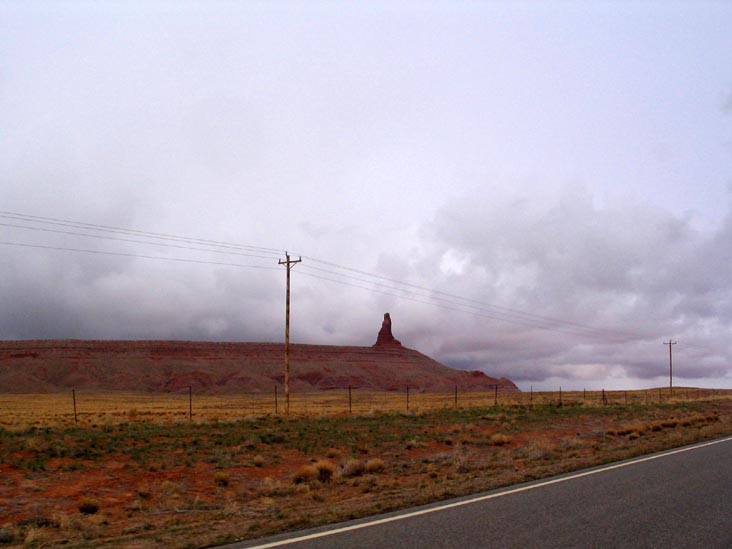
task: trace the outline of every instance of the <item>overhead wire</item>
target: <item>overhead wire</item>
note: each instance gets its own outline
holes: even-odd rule
[[[465,312],[480,312],[484,316],[498,320],[512,321],[518,324],[543,329],[556,329],[560,331],[589,336],[609,336],[625,340],[639,335],[628,332],[613,331],[535,314],[523,312],[440,291],[409,283],[398,283],[397,281],[369,273],[363,273],[374,278],[373,280],[341,274],[334,271],[303,264],[302,268],[323,272],[348,279],[371,284],[389,289],[407,292],[432,300],[424,303],[445,303],[463,308],[455,309]],[[374,281],[378,279],[390,281],[390,283],[385,283]],[[345,267],[341,268],[356,272],[363,272]],[[392,284],[401,284],[404,288]],[[395,297],[405,297],[400,294]],[[312,257],[308,259],[318,261]],[[332,281],[336,280],[323,278]],[[367,287],[357,286],[367,289]]]
[[[272,259],[268,256],[221,250],[178,245],[159,242],[152,242],[141,240],[91,234],[72,232],[74,231],[65,231],[40,227],[31,227],[4,223],[0,223],[0,226],[43,232],[76,236],[132,243],[148,244],[163,247],[196,251],[202,251],[211,253],[231,255],[264,259]]]
[[[279,249],[247,245],[237,244],[213,240],[161,233],[147,231],[143,231],[112,226],[95,224],[51,217],[40,216],[4,211],[0,211],[0,218],[12,219],[43,224],[81,228],[103,232],[123,234],[135,235],[164,240],[186,242],[223,248],[238,249],[257,250],[263,253],[276,254],[282,253]]]
[[[525,320],[516,319],[512,319],[495,315],[474,306],[472,311],[461,307],[461,304],[444,300],[437,301],[433,300],[419,299],[423,295],[419,294],[408,295],[395,293],[383,290],[378,290],[368,287],[336,279],[313,274],[308,272],[301,272],[302,275],[351,287],[363,289],[375,293],[429,305],[445,310],[449,310],[469,314],[475,316],[498,321],[505,322],[546,331],[560,332],[579,336],[592,337],[593,335],[563,326],[551,326]],[[625,339],[616,336],[616,340],[620,341]]]
[[[80,249],[67,247],[20,243],[4,241],[0,241],[0,245],[45,249],[49,250],[77,252],[104,255],[149,259],[201,264],[247,268],[251,268],[269,270],[280,270],[276,267],[271,267],[259,265],[249,265],[225,262],[219,262],[181,258],[162,256],[152,256],[148,255],[85,249]]]
[[[637,333],[602,328],[549,316],[540,315],[489,303],[338,264],[306,255],[300,255],[310,262],[323,265],[319,267],[306,263],[302,264],[303,274],[310,277],[357,288],[402,299],[406,299],[490,319],[543,330],[555,331],[593,338],[606,338],[615,340],[646,339]],[[72,228],[105,234],[93,234],[42,227],[33,227],[4,223],[0,225],[20,229],[101,239],[228,255],[234,255],[272,260],[281,255],[283,251],[273,248],[238,244],[214,240],[95,224],[52,217],[37,216],[15,212],[0,211],[0,218],[31,223]],[[129,253],[115,252],[7,242],[0,242],[6,245],[143,258],[236,267],[245,267],[277,270],[277,267],[258,266],[215,261],[198,260]],[[136,236],[136,238],[120,238],[109,234]],[[325,273],[328,277],[312,273],[307,270]],[[206,247],[181,246],[182,243]],[[370,286],[361,286],[353,282],[364,283]],[[154,240],[138,240],[137,238],[145,238]],[[180,244],[170,244],[164,242],[176,242]]]

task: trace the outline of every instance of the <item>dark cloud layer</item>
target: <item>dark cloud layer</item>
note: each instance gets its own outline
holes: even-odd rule
[[[466,258],[460,274],[442,274],[443,287],[481,301],[603,330],[581,336],[570,334],[572,325],[561,325],[546,331],[507,322],[467,321],[462,319],[434,350],[448,363],[465,369],[481,365],[484,369],[526,381],[589,375],[600,379],[611,374],[646,380],[664,376],[664,341],[671,337],[678,341],[679,375],[689,379],[729,377],[728,342],[732,320],[732,277],[732,216],[728,215],[722,225],[707,233],[695,227],[694,222],[642,204],[598,207],[587,189],[569,186],[556,204],[530,205],[527,201],[492,204],[488,196],[471,196],[443,208],[424,232],[424,245],[432,259],[452,255]]]
[[[729,76],[722,71],[732,47],[732,10],[724,4],[606,5],[592,2],[568,10],[486,3],[365,4],[361,6],[189,2],[173,10],[161,4],[127,2],[106,6],[37,2],[0,3],[0,205],[6,211],[270,248],[255,254],[235,255],[161,246],[127,234],[105,234],[149,243],[90,238],[47,231],[63,226],[0,219],[0,338],[108,338],[279,341],[284,333],[284,248],[304,256],[293,272],[292,337],[298,342],[372,345],[385,310],[391,312],[396,336],[408,345],[456,367],[483,370],[541,388],[664,385],[668,338],[677,339],[678,377],[687,383],[730,386],[729,343],[732,324],[732,238]]]

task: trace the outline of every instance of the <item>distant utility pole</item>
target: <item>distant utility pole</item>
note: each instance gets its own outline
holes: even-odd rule
[[[672,378],[673,380],[672,359],[672,346],[678,343],[670,339],[668,342],[663,342],[663,344],[669,346],[669,386],[670,398],[673,394],[673,385]]]
[[[285,385],[286,415],[289,415],[290,399],[290,360],[289,337],[290,313],[290,300],[291,272],[292,267],[297,263],[302,262],[301,257],[297,260],[291,260],[288,252],[286,252],[286,260],[279,260],[279,265],[286,265],[286,315],[285,338],[285,368],[284,381]]]

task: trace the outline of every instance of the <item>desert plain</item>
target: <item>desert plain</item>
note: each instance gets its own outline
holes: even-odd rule
[[[252,397],[178,395],[78,394],[75,417],[70,394],[0,395],[0,542],[5,546],[44,547],[204,547],[373,514],[487,490],[687,444],[732,434],[732,391],[676,389],[673,396],[660,390],[636,391],[515,394],[475,393],[354,393],[349,404],[346,391],[325,391],[292,399],[290,414],[274,409],[272,395]]]

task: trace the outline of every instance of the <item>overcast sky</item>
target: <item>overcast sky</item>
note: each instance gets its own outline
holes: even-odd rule
[[[304,260],[292,269],[292,342],[373,345],[384,313],[390,311],[396,338],[448,365],[511,378],[523,389],[642,388],[668,385],[668,339],[673,339],[675,385],[732,387],[732,5],[728,2],[179,2],[18,2],[0,3],[0,338],[186,339],[224,341],[282,341],[284,334],[285,250]],[[103,230],[98,225],[167,236]]]

